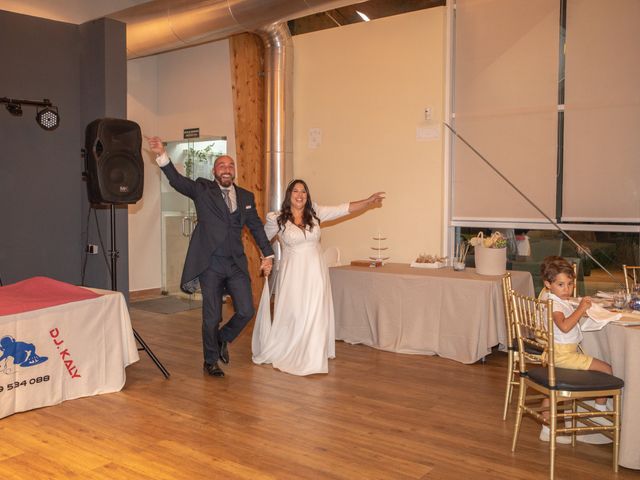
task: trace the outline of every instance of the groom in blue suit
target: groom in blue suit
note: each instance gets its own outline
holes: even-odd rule
[[[229,155],[216,158],[212,171],[215,181],[200,178],[193,180],[181,175],[169,158],[160,137],[147,138],[150,149],[157,155],[156,161],[169,181],[170,185],[182,194],[192,199],[196,209],[197,223],[189,244],[181,280],[181,290],[191,294],[200,286],[203,299],[203,318],[202,333],[205,371],[211,376],[224,377],[224,372],[217,362],[229,363],[227,344],[233,341],[254,315],[253,299],[247,262],[241,238],[243,227],[247,226],[262,253],[261,269],[266,276],[271,272],[273,257],[273,250],[265,234],[262,222],[257,212],[253,193],[239,187],[233,183],[235,176],[235,162]],[[226,290],[232,297],[235,313],[223,327],[219,328],[222,315],[222,297]]]

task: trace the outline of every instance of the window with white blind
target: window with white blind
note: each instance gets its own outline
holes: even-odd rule
[[[456,0],[454,68],[454,129],[550,217],[555,216],[556,198],[558,63],[559,33],[559,0],[537,0],[533,2],[506,0]],[[452,216],[454,220],[539,221],[544,218],[460,140],[453,141],[453,183]]]
[[[615,222],[640,223],[640,90],[638,80],[640,76],[640,0],[617,0],[613,3],[593,0],[567,0],[566,43],[563,185],[562,219],[566,221],[589,222]]]
[[[618,0],[606,3],[600,0],[455,0],[451,65],[451,125],[476,152],[458,138],[451,135],[450,237],[456,245],[483,229],[488,233],[497,229],[510,235],[530,238],[529,251],[523,256],[511,248],[507,268],[530,271],[534,278],[544,257],[551,254],[569,257],[578,265],[581,293],[618,288],[623,279],[622,265],[640,263],[640,87],[640,0]],[[557,231],[554,222],[560,225],[573,241]],[[503,179],[480,157],[484,158],[507,179]]]
[[[452,127],[548,216],[558,222],[621,224],[627,229],[640,221],[640,137],[636,132],[640,127],[640,90],[637,86],[640,70],[640,0],[605,1],[595,0],[456,0],[454,29]],[[451,150],[452,181],[451,220],[453,225],[482,222],[548,223],[541,214],[459,140],[454,139]]]

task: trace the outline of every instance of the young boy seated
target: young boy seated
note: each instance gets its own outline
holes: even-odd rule
[[[600,371],[608,374],[612,374],[611,366],[603,361],[584,354],[579,347],[583,337],[579,322],[582,317],[590,307],[592,302],[590,297],[583,297],[578,306],[574,308],[568,301],[571,297],[576,279],[572,265],[562,257],[556,256],[545,257],[541,267],[541,275],[547,292],[540,297],[544,300],[549,299],[553,300],[553,307],[555,366],[559,368]],[[607,411],[606,398],[597,398],[595,402],[595,408],[602,411]],[[549,427],[543,425],[539,440],[549,441],[550,433]],[[558,443],[570,443],[570,436],[561,436],[556,439]],[[546,399],[541,406],[548,407],[549,403]]]

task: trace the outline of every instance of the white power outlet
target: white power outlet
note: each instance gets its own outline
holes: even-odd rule
[[[424,110],[424,117],[425,121],[431,121],[432,119],[432,113],[433,115],[432,107],[426,107]]]

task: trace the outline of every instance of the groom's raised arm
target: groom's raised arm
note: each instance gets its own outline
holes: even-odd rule
[[[196,191],[195,181],[192,180],[180,174],[171,161],[167,153],[161,138],[156,136],[150,137],[145,136],[151,151],[156,154],[156,162],[167,178],[171,186],[180,193],[191,198],[195,197]]]

